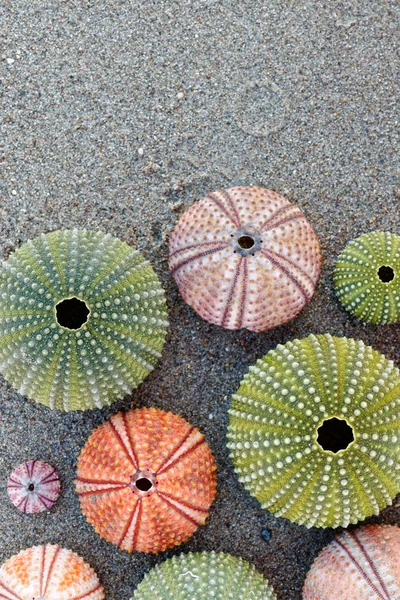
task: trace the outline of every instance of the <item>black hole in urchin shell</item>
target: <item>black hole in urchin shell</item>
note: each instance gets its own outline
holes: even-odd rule
[[[31,483],[30,485],[29,483],[28,490],[32,492],[33,490],[34,492],[35,487],[33,483]]]
[[[378,271],[378,275],[380,279],[383,283],[387,283],[391,282],[394,278],[394,270],[389,266],[381,266]]]
[[[143,477],[136,480],[135,485],[137,489],[143,492],[147,492],[148,491],[152,488],[153,484],[149,479]]]
[[[337,453],[338,451],[346,449],[350,443],[354,441],[353,429],[348,424],[345,420],[334,418],[326,420],[322,424],[318,429],[318,436],[317,441],[324,450],[328,450]]]
[[[87,322],[87,318],[90,312],[88,308],[84,302],[75,297],[74,298],[66,299],[56,305],[56,310],[57,320],[60,325],[66,328],[73,329],[79,329],[83,324]]]
[[[243,249],[249,249],[253,247],[255,242],[254,243],[254,239],[250,236],[245,235],[238,238],[238,245]]]

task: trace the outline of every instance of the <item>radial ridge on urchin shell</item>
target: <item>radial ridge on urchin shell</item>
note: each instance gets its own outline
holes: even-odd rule
[[[319,553],[307,575],[303,590],[303,600],[400,600],[400,530],[397,526],[383,525],[369,525],[350,531],[345,531],[339,535]]]
[[[245,328],[257,332],[272,328],[285,323],[296,316],[313,295],[320,274],[321,262],[319,242],[313,228],[301,210],[276,192],[254,186],[217,190],[190,206],[183,214],[171,234],[169,248],[169,268],[185,301],[203,318],[210,322],[228,329]]]
[[[161,356],[168,323],[165,297],[159,281],[150,264],[133,248],[108,234],[86,230],[73,229],[44,234],[22,245],[0,268],[0,371],[19,392],[52,408],[64,410],[82,410],[112,403],[141,383]]]
[[[9,600],[103,600],[106,596],[95,572],[80,556],[73,552],[55,545],[37,546],[23,550],[6,561],[0,569],[0,597]]]
[[[394,323],[400,320],[400,236],[388,232],[376,231],[362,235],[348,243],[336,261],[334,275],[334,286],[339,299],[344,308],[363,321],[378,324]]]
[[[135,591],[132,600],[173,600],[269,600],[276,600],[276,596],[267,580],[249,563],[241,559],[225,553],[207,552],[190,553],[172,557],[154,568],[148,573]]]
[[[7,491],[11,501],[21,512],[30,513],[37,513],[51,508],[57,499],[60,493],[61,485],[59,476],[55,469],[45,462],[38,460],[30,460],[17,466],[10,475],[7,482]]]
[[[180,416],[154,408],[141,408],[114,415],[91,434],[79,457],[76,484],[82,511],[99,535],[124,550],[156,553],[186,541],[206,519],[216,491],[215,463],[213,456],[200,431],[191,425]]]
[[[291,341],[271,351],[249,369],[232,401],[228,431],[228,445],[238,478],[269,512],[307,526],[330,527],[346,526],[374,514],[390,503],[400,489],[400,372],[393,362],[361,341],[324,335],[311,335],[304,339]]]

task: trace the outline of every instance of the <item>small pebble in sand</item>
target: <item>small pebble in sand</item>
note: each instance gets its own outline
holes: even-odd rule
[[[263,540],[267,542],[271,539],[271,532],[269,529],[265,528],[264,528],[260,531],[260,535]]]

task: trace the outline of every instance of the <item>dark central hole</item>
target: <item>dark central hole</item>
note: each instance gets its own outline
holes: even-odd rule
[[[33,483],[31,483],[30,485],[29,483],[28,489],[29,491],[33,491],[35,487]]]
[[[65,328],[74,329],[78,329],[85,323],[90,312],[88,308],[84,302],[75,297],[70,299],[65,299],[56,305],[56,314],[58,323]]]
[[[345,420],[335,418],[331,418],[323,422],[323,423],[318,429],[318,434],[317,441],[324,450],[328,450],[337,453],[338,451],[346,449],[350,443],[354,441],[353,429],[348,424]]]
[[[394,278],[395,274],[394,275],[394,270],[389,266],[381,266],[378,271],[378,275],[380,279],[383,283],[387,283],[391,282]]]
[[[237,239],[239,246],[243,249],[251,249],[254,245],[254,239],[250,236],[245,235],[240,237]]]
[[[136,486],[138,490],[145,492],[149,491],[151,489],[153,485],[151,481],[149,479],[145,478],[140,478],[136,480],[135,485]]]

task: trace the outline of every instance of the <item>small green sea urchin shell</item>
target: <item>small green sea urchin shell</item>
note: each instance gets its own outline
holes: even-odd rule
[[[338,297],[344,308],[363,321],[378,324],[385,324],[400,321],[400,236],[388,232],[374,231],[349,242],[338,258],[335,266],[334,283]]]
[[[233,399],[228,430],[229,446],[238,478],[263,506],[275,514],[307,526],[330,527],[347,526],[378,512],[391,501],[400,488],[400,372],[391,361],[361,341],[324,335],[312,335],[304,339],[291,341],[271,351],[250,368]]]
[[[197,600],[276,600],[276,597],[270,585],[256,569],[246,561],[224,553],[204,552],[198,553],[181,554],[170,559],[152,569],[145,577],[136,590],[131,600]]]
[[[160,357],[167,329],[167,312],[164,294],[159,281],[150,264],[133,248],[108,234],[74,229],[44,234],[26,243],[3,264],[0,273],[0,371],[20,393],[50,407],[69,411],[100,407],[111,403],[141,383]]]

